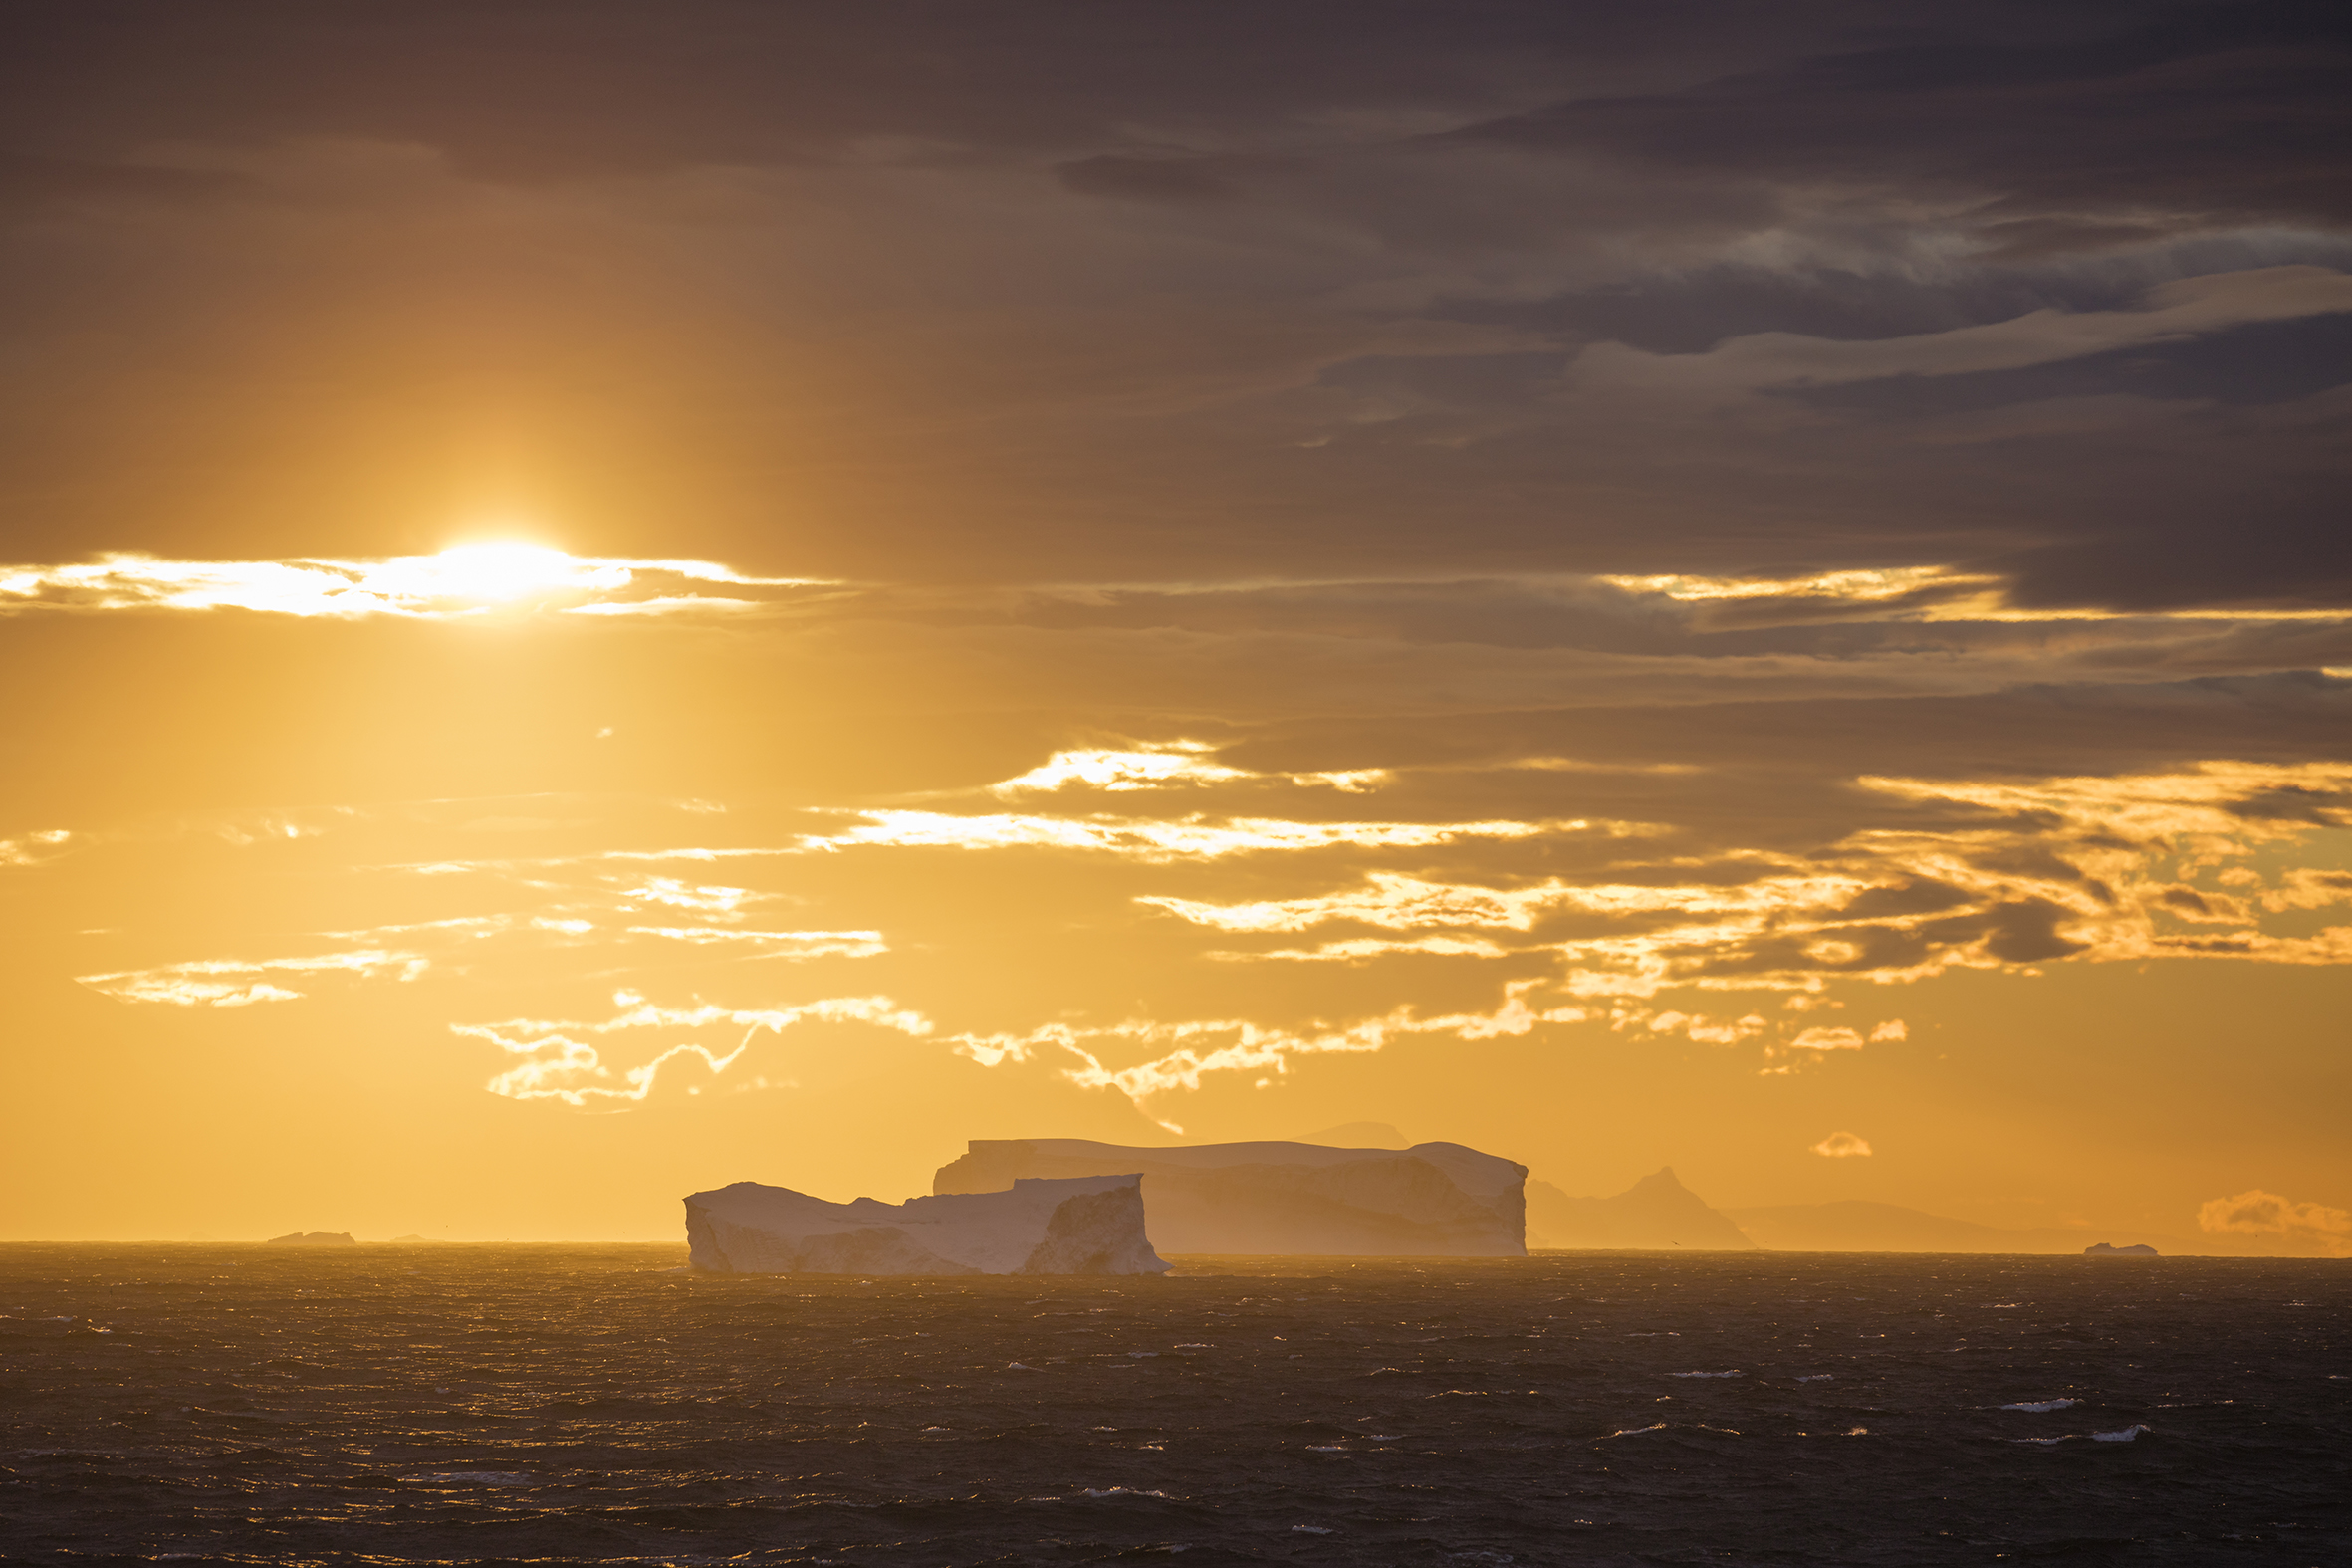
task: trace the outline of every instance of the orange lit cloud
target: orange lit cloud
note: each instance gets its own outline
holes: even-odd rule
[[[2352,1256],[2352,1212],[2313,1203],[2299,1203],[2255,1188],[2234,1196],[2204,1202],[2199,1213],[2200,1230],[2212,1233],[2272,1237],[2319,1246],[2332,1256]]]
[[[297,1000],[310,980],[413,980],[433,969],[546,977],[641,974],[671,992],[704,985],[674,965],[874,961],[893,952],[888,928],[756,919],[786,895],[738,881],[698,881],[677,865],[858,855],[882,869],[907,852],[953,850],[1109,860],[1144,878],[1259,855],[1274,896],[1228,901],[1156,891],[1126,892],[1122,901],[1174,917],[1158,928],[1174,952],[1221,964],[1322,965],[1362,972],[1366,998],[1398,998],[1313,1028],[1259,1019],[1082,1021],[975,1030],[939,1010],[891,1008],[890,1029],[929,1036],[984,1064],[1021,1060],[1046,1047],[1073,1054],[1072,1081],[1116,1090],[1138,1103],[1220,1073],[1277,1071],[1291,1057],[1377,1049],[1404,1034],[1487,1035],[1605,1017],[1618,1030],[1759,1051],[1776,1074],[1907,1037],[1901,1019],[1846,1023],[1782,1012],[1660,1007],[1664,992],[1769,995],[1813,1003],[1838,984],[1910,985],[1955,969],[2022,969],[2071,958],[2103,963],[2186,956],[2308,965],[2352,963],[2352,927],[2274,933],[2263,922],[2332,906],[2346,895],[2344,874],[2292,858],[2303,838],[2345,818],[2352,766],[2213,763],[2173,773],[2003,782],[1863,778],[1866,792],[1916,808],[1913,826],[1863,828],[1808,855],[1755,849],[1653,856],[1625,851],[1682,847],[1672,825],[1510,817],[1423,821],[1032,811],[849,810],[855,827],[746,843],[615,850],[535,859],[423,862],[409,869],[481,873],[448,881],[448,911],[422,920],[318,933],[347,951],[187,962],[91,974],[82,983],[123,1003],[232,1008]],[[456,1025],[526,1059],[500,1075],[498,1093],[579,1104],[648,1095],[664,1053],[613,1070],[588,1039],[618,1029],[740,1029],[817,1005],[762,1002],[756,989],[728,1006],[632,1007],[616,1021]],[[1077,784],[1142,798],[1171,786],[1262,778],[1192,745],[1164,752],[1061,753],[996,790],[1050,795]],[[1494,1013],[1419,1008],[1407,965],[1517,967]],[[190,829],[228,844],[301,846],[388,815],[338,809],[307,816],[268,813]],[[1532,842],[1595,859],[1595,875],[1513,879],[1509,859]],[[452,808],[449,833],[539,831],[539,817]],[[1436,853],[1457,865],[1495,864],[1486,881],[1384,868],[1381,862]],[[744,1042],[688,1040],[716,1073]],[[1310,852],[1307,887],[1285,893],[1288,860]],[[71,854],[72,839],[29,839],[26,853]],[[1243,945],[1307,932],[1317,941]]]
[[[1313,822],[1265,818],[1187,818],[1176,820],[1034,814],[967,815],[927,811],[882,809],[857,812],[867,823],[838,833],[809,836],[801,842],[808,849],[845,849],[853,847],[995,849],[1038,848],[1090,851],[1143,860],[1211,859],[1235,855],[1332,848],[1432,847],[1469,839],[1520,839],[1587,830],[1589,822],[1497,820],[1427,823],[1384,821]]]
[[[1076,1058],[1078,1065],[1062,1069],[1062,1075],[1079,1086],[1115,1090],[1175,1134],[1184,1129],[1149,1109],[1152,1098],[1176,1090],[1199,1090],[1205,1075],[1232,1072],[1282,1075],[1294,1058],[1323,1054],[1377,1052],[1394,1039],[1410,1035],[1448,1035],[1467,1041],[1526,1034],[1541,1023],[1575,1023],[1589,1016],[1583,1009],[1563,1007],[1536,1011],[1524,1000],[1532,983],[1513,983],[1496,1011],[1419,1017],[1410,1007],[1340,1026],[1301,1030],[1271,1027],[1239,1019],[1168,1021],[1132,1020],[1094,1027],[1052,1022],[1020,1035],[952,1036],[957,1052],[989,1066],[1029,1060],[1041,1050],[1056,1050]],[[1159,1049],[1161,1054],[1124,1066],[1107,1065],[1102,1056],[1113,1047]]]
[[[1873,1150],[1869,1142],[1850,1132],[1842,1131],[1834,1132],[1810,1147],[1810,1152],[1821,1157],[1837,1159],[1873,1156]]]
[[[1088,749],[1058,752],[1043,765],[991,786],[992,792],[1005,797],[1028,792],[1050,792],[1076,784],[1114,792],[1249,780],[1273,780],[1298,785],[1319,785],[1351,792],[1365,792],[1390,779],[1388,770],[1374,769],[1352,771],[1263,775],[1213,762],[1214,747],[1197,741],[1179,741],[1128,749]]]
[[[650,1095],[665,1063],[684,1055],[699,1056],[713,1075],[722,1074],[740,1058],[758,1032],[781,1033],[803,1022],[858,1023],[919,1037],[931,1033],[934,1025],[920,1013],[899,1008],[887,997],[831,998],[790,1007],[766,1008],[728,1008],[701,1003],[691,1008],[664,1008],[628,991],[614,994],[615,1014],[597,1021],[511,1019],[495,1022],[450,1024],[452,1032],[484,1040],[522,1061],[489,1080],[490,1092],[518,1099],[550,1099],[581,1107],[592,1100],[638,1102]],[[722,1053],[695,1040],[674,1044],[618,1074],[623,1088],[610,1083],[614,1075],[595,1046],[576,1035],[606,1036],[628,1030],[696,1031],[716,1026],[744,1031],[733,1048]]]
[[[231,1008],[261,1003],[299,1000],[304,994],[263,977],[275,976],[304,978],[338,976],[366,980],[388,977],[411,982],[430,968],[430,960],[420,954],[376,949],[303,957],[274,958],[256,961],[210,960],[189,962],[148,969],[78,977],[79,983],[122,1002]]]
[[[754,606],[756,601],[694,592],[696,585],[771,589],[821,586],[816,579],[750,577],[708,560],[581,559],[551,548],[520,544],[483,544],[454,547],[434,555],[357,560],[300,559],[282,560],[192,561],[118,553],[90,564],[0,566],[0,612],[42,609],[57,611],[229,609],[303,617],[353,618],[374,616],[432,619],[479,616],[514,605],[585,614],[653,614],[731,610]]]

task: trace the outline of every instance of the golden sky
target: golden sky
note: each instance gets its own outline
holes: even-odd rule
[[[1265,1139],[1365,1119],[1511,1156],[1571,1193],[1615,1192],[1663,1164],[1719,1208],[1865,1198],[2000,1225],[2136,1229],[2246,1250],[2352,1252],[2352,560],[2341,524],[2352,312],[2343,184],[2283,128],[2254,180],[2177,139],[2295,96],[2318,43],[2112,9],[1941,8],[1887,18],[1565,20],[1511,6],[1264,16],[1239,10],[676,7],[588,6],[523,27],[528,7],[236,7],[193,55],[168,7],[49,24],[8,76],[22,130],[0,186],[0,959],[10,1092],[0,1098],[0,1238],[254,1236],[303,1228],[476,1238],[675,1237],[680,1195],[741,1179],[897,1200],[975,1137]]]

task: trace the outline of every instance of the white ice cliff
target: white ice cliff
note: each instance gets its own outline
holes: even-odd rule
[[[1001,1184],[1010,1190],[952,1196],[917,1197],[897,1206],[866,1198],[839,1205],[787,1189],[744,1182],[684,1199],[691,1267],[712,1272],[895,1275],[1160,1273],[1167,1269],[1147,1237],[1138,1176],[1130,1172],[1061,1180],[1026,1180]]]
[[[1088,1177],[1111,1171],[1143,1173],[1143,1199],[1155,1243],[1173,1252],[1351,1255],[1525,1255],[1525,1166],[1453,1143],[1424,1143],[1405,1149],[1345,1149],[1294,1142],[1259,1142],[1155,1148],[1119,1146],[1074,1139],[972,1140],[967,1155],[939,1170],[933,1188],[938,1194],[978,1194],[1005,1189],[1024,1179]]]

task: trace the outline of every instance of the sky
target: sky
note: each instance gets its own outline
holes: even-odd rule
[[[1067,1136],[1140,1144],[1300,1136],[1361,1119],[1506,1155],[1570,1193],[1615,1193],[1661,1165],[1722,1208],[1868,1199],[1991,1224],[2190,1235],[2220,1251],[2352,1254],[2352,24],[2324,4],[1692,3],[726,3],[17,0],[0,64],[0,1238],[235,1238],[314,1229],[468,1239],[676,1238],[681,1195],[738,1180],[899,1200],[976,1138]]]

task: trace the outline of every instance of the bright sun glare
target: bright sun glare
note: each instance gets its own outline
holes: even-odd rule
[[[574,583],[584,564],[560,550],[531,544],[504,542],[454,546],[428,558],[414,559],[413,565],[424,581],[416,584],[432,597],[496,601],[508,600]]]

